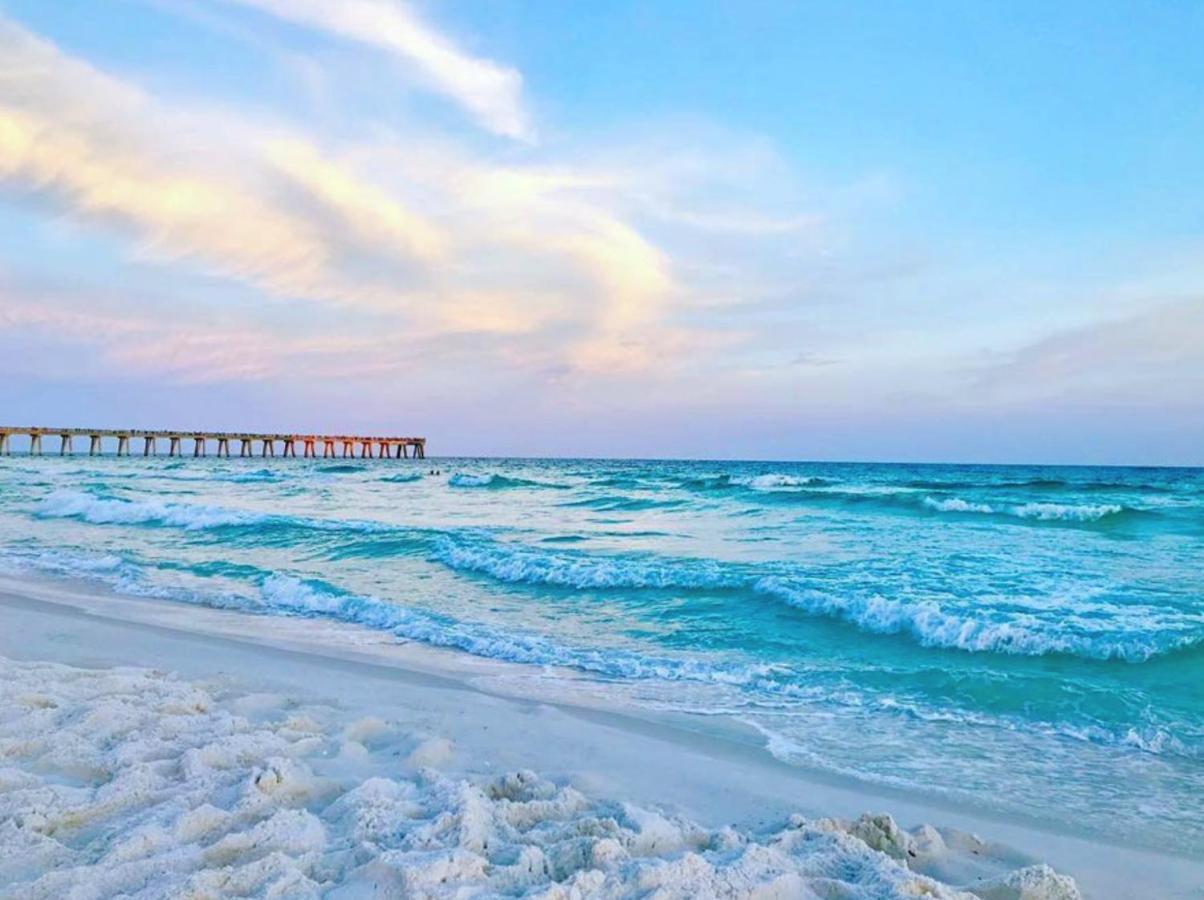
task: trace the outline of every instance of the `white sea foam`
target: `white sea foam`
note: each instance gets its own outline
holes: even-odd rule
[[[929,496],[924,498],[923,504],[930,509],[942,512],[966,512],[991,513],[996,510],[989,504],[971,503],[959,498],[940,499]]]
[[[727,664],[718,660],[660,657],[646,653],[635,653],[605,646],[585,647],[567,646],[537,634],[493,628],[394,603],[376,597],[344,593],[290,576],[275,574],[264,580],[257,606],[263,609],[298,615],[323,616],[389,631],[400,637],[436,646],[460,650],[486,658],[538,666],[558,666],[623,679],[652,679],[738,685],[758,682],[773,670],[773,666],[759,663]]]
[[[1033,502],[1009,507],[1012,514],[1021,517],[1049,521],[1096,521],[1122,512],[1125,508],[1116,504],[1097,504],[1071,505]]]
[[[992,514],[1043,521],[1092,522],[1123,512],[1125,508],[1117,504],[1063,504],[1036,502],[1021,504],[992,504],[971,502],[958,497],[942,498],[927,496],[923,499],[924,506],[937,512]]]
[[[44,518],[72,518],[100,525],[154,525],[178,528],[190,531],[220,528],[276,525],[293,526],[319,531],[341,531],[361,533],[395,531],[396,527],[384,522],[341,519],[324,519],[279,515],[205,504],[167,502],[151,499],[130,500],[113,497],[101,497],[91,493],[73,490],[58,490],[45,497],[36,508],[37,515]]]
[[[1153,611],[1162,621],[1141,618],[1140,609],[1108,609],[1108,618],[1086,621],[1076,609],[1067,609],[1056,619],[1012,610],[992,618],[990,609],[975,612],[948,608],[933,600],[892,598],[876,593],[822,590],[785,575],[756,576],[742,567],[728,566],[713,560],[681,560],[558,553],[503,543],[462,544],[443,537],[436,543],[435,558],[453,569],[482,574],[506,583],[552,586],[580,590],[644,589],[713,590],[743,590],[774,596],[807,613],[843,620],[869,633],[908,635],[923,646],[1032,656],[1061,653],[1096,659],[1118,658],[1139,661],[1204,641],[1204,617]]]
[[[806,487],[824,483],[823,479],[810,476],[802,476],[779,473],[771,473],[753,476],[735,476],[731,477],[731,483],[757,490],[768,491],[789,488]]]
[[[77,518],[95,524],[161,524],[192,530],[234,525],[245,525],[260,521],[263,517],[252,513],[213,506],[197,504],[181,504],[152,500],[130,500],[98,497],[85,492],[70,490],[53,491],[38,507],[39,514],[48,518]]]
[[[482,573],[503,582],[546,585],[581,589],[596,588],[720,588],[740,586],[746,579],[713,560],[664,560],[577,554],[557,554],[513,544],[495,543],[470,545],[443,538],[437,542],[435,556],[442,563],[456,570]]]
[[[959,835],[926,827],[904,832],[886,815],[864,816],[854,822],[796,817],[763,831],[712,828],[644,806],[591,797],[525,770],[464,778],[444,769],[454,749],[437,739],[371,730],[374,738],[327,706],[281,704],[277,715],[246,718],[240,696],[144,669],[85,669],[0,660],[0,885],[0,896],[47,900],[68,896],[255,896],[266,897],[371,896],[465,897],[521,894],[540,897],[713,896],[892,898],[923,896],[944,900],[972,900],[973,896],[916,871],[942,867]],[[1077,900],[1075,883],[1042,865],[975,878],[978,896]]]
[[[970,613],[948,609],[931,600],[895,600],[878,594],[830,593],[798,585],[778,577],[769,576],[757,581],[754,590],[780,598],[805,612],[844,620],[869,633],[909,635],[923,646],[979,652],[990,652],[1035,656],[1058,653],[1097,659],[1116,658],[1139,662],[1170,651],[1199,644],[1204,638],[1198,627],[1167,634],[1157,632],[1130,634],[1113,631],[1075,632],[1031,615],[1014,615],[1008,620],[994,620]]]

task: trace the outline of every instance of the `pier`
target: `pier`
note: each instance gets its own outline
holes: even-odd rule
[[[349,435],[296,434],[89,428],[0,427],[0,455],[11,455],[11,439],[15,436],[28,436],[30,455],[43,455],[43,438],[58,439],[57,451],[61,456],[74,453],[74,438],[88,439],[88,456],[103,455],[105,440],[115,441],[115,456],[131,456],[131,445],[140,442],[140,456],[157,456],[162,441],[169,457],[185,456],[206,457],[211,446],[216,457],[276,457],[279,446],[281,457],[334,458],[425,459],[425,438]]]

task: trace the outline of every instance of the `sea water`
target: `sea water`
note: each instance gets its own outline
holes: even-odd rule
[[[405,640],[521,664],[551,685],[569,673],[596,696],[697,721],[737,721],[787,762],[1106,838],[1193,853],[1204,852],[1204,471],[1184,469],[648,461],[131,459],[15,457],[0,460],[0,553],[4,570],[99,580],[124,592],[279,616],[347,621]]]

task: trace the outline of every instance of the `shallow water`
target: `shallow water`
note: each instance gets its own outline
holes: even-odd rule
[[[788,761],[924,791],[1098,835],[1194,852],[1204,848],[1204,474],[1202,470],[837,464],[453,460],[433,461],[167,460],[11,457],[0,462],[0,552],[8,569],[100,579],[125,591],[259,612],[353,621],[411,639],[493,658],[575,668],[596,689],[626,703],[739,719],[762,731],[774,753]]]

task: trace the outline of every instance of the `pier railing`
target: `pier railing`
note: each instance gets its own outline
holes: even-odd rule
[[[300,445],[302,458],[408,458],[425,459],[425,438],[376,436],[158,430],[129,429],[10,427],[0,426],[0,454],[10,455],[12,436],[28,436],[30,455],[43,455],[43,437],[59,438],[59,455],[73,454],[73,438],[89,438],[89,456],[102,455],[104,439],[116,439],[116,456],[130,456],[132,442],[142,441],[141,451],[144,456],[156,456],[160,441],[166,442],[168,456],[183,456],[185,442],[192,441],[191,456],[204,458],[211,443],[215,445],[215,456],[275,457],[278,444],[283,457],[297,457]],[[231,446],[238,443],[238,454],[231,454]]]

